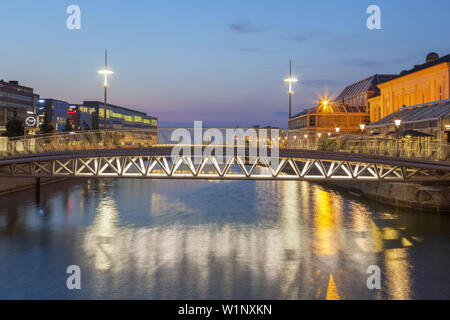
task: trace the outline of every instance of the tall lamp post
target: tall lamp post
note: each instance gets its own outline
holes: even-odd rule
[[[105,49],[105,66],[103,70],[98,71],[99,74],[104,75],[104,82],[103,86],[104,90],[104,130],[108,129],[107,128],[107,88],[109,88],[108,80],[108,76],[114,74],[114,72],[108,69],[108,62],[107,49]]]
[[[292,88],[294,83],[298,82],[298,79],[292,76],[292,64],[290,59],[290,67],[289,78],[285,79],[284,81],[289,84],[289,88],[288,92],[289,98],[289,121],[292,117],[292,96],[294,93],[293,88]]]

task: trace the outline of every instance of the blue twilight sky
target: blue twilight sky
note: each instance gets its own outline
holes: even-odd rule
[[[289,58],[293,58],[294,72],[300,79],[293,102],[294,114],[313,104],[322,95],[335,95],[347,85],[376,73],[396,73],[423,62],[427,53],[434,50],[441,55],[450,53],[449,29],[450,0],[331,0],[323,1],[199,0],[167,1],[143,0],[118,1],[108,0],[1,0],[0,5],[0,79],[19,80],[22,84],[33,87],[43,97],[51,97],[77,103],[87,100],[102,100],[101,78],[95,72],[102,67],[104,48],[109,48],[111,69],[115,70],[108,99],[112,103],[138,109],[158,117],[162,125],[192,124],[193,120],[202,120],[208,125],[252,126],[256,124],[286,127],[288,106],[287,89],[283,79],[288,73]],[[380,5],[382,12],[382,30],[371,31],[366,28],[366,8],[372,4]],[[66,25],[66,8],[73,3],[81,7],[82,30],[67,30]]]

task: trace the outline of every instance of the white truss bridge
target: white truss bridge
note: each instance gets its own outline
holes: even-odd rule
[[[9,177],[29,177],[43,178],[50,177],[73,178],[127,178],[150,179],[192,179],[215,180],[302,180],[321,181],[325,180],[356,181],[422,182],[450,181],[450,164],[446,162],[424,161],[413,159],[403,159],[336,152],[291,150],[280,150],[276,165],[273,165],[272,159],[267,156],[255,157],[251,162],[247,150],[244,156],[231,156],[221,163],[215,155],[195,157],[181,155],[172,160],[170,147],[151,147],[131,149],[127,148],[59,152],[18,156],[0,159],[0,176]]]

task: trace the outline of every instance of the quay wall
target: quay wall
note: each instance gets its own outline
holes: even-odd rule
[[[15,192],[35,188],[39,185],[44,185],[65,180],[61,178],[42,178],[39,180],[36,178],[21,178],[13,177],[15,178],[4,177],[0,177],[0,196],[9,194]]]
[[[430,183],[426,184],[412,183],[369,182],[360,181],[356,182],[334,182],[324,182],[323,184],[337,189],[345,191],[357,196],[395,207],[431,212],[442,213],[450,213],[450,185],[447,183]]]

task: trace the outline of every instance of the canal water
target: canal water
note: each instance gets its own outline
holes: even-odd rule
[[[0,299],[274,299],[450,299],[450,217],[402,211],[367,202],[316,184],[306,182],[236,181],[229,182],[146,180],[100,180],[70,181],[44,186],[39,193],[31,190],[0,197]],[[66,268],[72,265],[80,266],[81,273],[81,290],[68,290]],[[378,266],[381,273],[380,290],[369,290],[367,284],[369,266]]]

